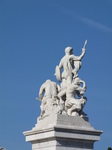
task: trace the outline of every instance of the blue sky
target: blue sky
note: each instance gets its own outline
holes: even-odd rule
[[[58,83],[54,75],[56,65],[58,65],[60,60],[64,55],[64,51],[65,47],[70,46],[74,48],[73,52],[75,55],[79,55],[86,39],[88,40],[86,48],[86,53],[82,61],[82,67],[79,73],[79,77],[85,81],[87,85],[87,90],[85,94],[88,99],[84,110],[88,115],[91,125],[98,130],[104,130],[100,141],[94,144],[94,150],[106,150],[108,146],[112,147],[112,86],[112,45],[112,0],[96,0],[92,1],[88,0],[56,0],[0,0],[0,147],[4,147],[8,150],[31,150],[31,144],[25,142],[25,138],[22,132],[33,128],[37,122],[37,118],[40,114],[40,102],[36,100],[41,84],[45,82],[46,79],[50,79]]]

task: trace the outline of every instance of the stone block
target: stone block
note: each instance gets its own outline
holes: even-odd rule
[[[74,116],[69,116],[63,115],[57,114],[59,115],[51,115],[48,117],[47,117],[42,120],[38,121],[38,122],[32,130],[24,132],[23,134],[26,136],[26,141],[32,143],[32,150],[93,150],[93,148],[94,142],[100,140],[100,134],[103,132],[99,130],[96,130],[92,127],[88,121],[88,118],[82,118],[78,116],[72,117]]]

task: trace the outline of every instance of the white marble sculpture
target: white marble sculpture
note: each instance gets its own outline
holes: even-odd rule
[[[59,110],[59,100],[58,96],[57,96],[60,89],[59,85],[54,82],[53,82],[50,80],[46,80],[46,82],[42,84],[42,86],[40,88],[39,94],[39,98],[41,101],[41,107],[40,105],[41,110],[41,114],[39,118],[40,119],[44,118],[44,117],[48,116],[53,113],[57,113]]]
[[[73,48],[71,47],[66,47],[65,50],[65,55],[61,60],[59,64],[59,66],[56,66],[55,73],[55,75],[57,79],[60,83],[60,86],[56,83],[50,80],[48,80],[40,87],[39,96],[39,97],[41,101],[41,114],[39,118],[40,120],[47,116],[48,116],[54,113],[59,113],[64,115],[77,116],[82,116],[80,117],[87,115],[83,112],[83,108],[85,104],[87,99],[84,96],[84,94],[86,90],[86,86],[85,82],[78,77],[78,72],[81,67],[81,61],[85,53],[85,47],[87,43],[87,40],[86,40],[83,48],[82,49],[82,54],[79,56],[75,56],[73,53]],[[81,84],[83,84],[83,87],[81,87]],[[63,68],[63,73],[62,71]],[[77,99],[76,97],[77,94]]]
[[[79,116],[84,116],[85,114],[82,110],[85,104],[87,99],[85,98],[87,97],[83,97],[84,94],[86,89],[86,85],[84,81],[77,77],[73,80],[73,81],[67,88],[66,94],[65,109],[68,115],[72,116],[81,115]],[[79,98],[77,100],[76,96],[77,94]],[[83,84],[83,86],[82,88],[80,84]]]
[[[31,129],[33,130],[25,131],[24,133],[27,142],[31,142],[32,146],[32,150],[87,150],[93,150],[94,144],[94,142],[100,140],[100,134],[103,132],[99,130],[96,130],[91,126],[89,122],[88,117],[84,117],[87,115],[83,112],[83,107],[85,106],[87,99],[84,95],[86,90],[86,83],[79,77],[78,72],[81,67],[81,61],[85,53],[85,47],[87,42],[86,40],[84,46],[82,49],[82,55],[78,56],[73,55],[73,48],[69,47],[68,46],[65,50],[65,55],[61,60],[59,64],[59,66],[56,66],[55,75],[57,79],[60,83],[60,85],[50,80],[46,80],[42,85],[40,88],[39,94],[39,98],[36,98],[41,101],[41,112],[40,117],[37,118],[37,124]]]

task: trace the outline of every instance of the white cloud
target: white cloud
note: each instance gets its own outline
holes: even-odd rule
[[[94,21],[90,19],[84,17],[80,17],[80,21],[81,21],[89,26],[90,26],[97,29],[107,32],[112,32],[112,28],[110,28],[100,23]]]
[[[73,19],[76,19],[85,24],[89,26],[90,27],[97,29],[104,32],[112,32],[112,28],[109,27],[100,23],[93,20],[87,18],[79,15],[72,11],[61,7],[58,5],[54,5],[61,10],[63,12],[73,17],[75,18]],[[108,0],[111,2],[112,4],[112,0]]]

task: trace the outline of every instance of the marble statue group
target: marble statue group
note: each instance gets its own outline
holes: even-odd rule
[[[52,114],[59,114],[73,116],[78,116],[83,117],[87,115],[83,112],[83,108],[87,100],[87,99],[84,95],[84,94],[86,90],[86,85],[84,81],[78,76],[78,71],[80,70],[82,63],[81,65],[81,61],[84,55],[85,55],[86,50],[85,48],[87,43],[87,39],[82,49],[82,52],[80,56],[75,56],[73,53],[73,48],[71,47],[66,47],[65,50],[65,55],[60,61],[60,62],[58,66],[56,66],[55,73],[56,78],[60,83],[60,85],[57,84],[57,83],[50,80],[46,80],[46,82],[41,85],[39,93],[39,98],[36,98],[41,100],[41,104],[40,109],[41,107],[41,113],[39,119],[40,120]]]
[[[81,68],[82,64],[82,60],[85,54],[86,50],[86,48],[87,40],[86,40],[82,49],[80,56],[77,56],[73,54],[73,48],[71,47],[66,47],[65,50],[65,54],[62,58],[59,63],[55,68],[54,74],[56,78],[57,81],[55,82],[48,79],[42,84],[39,90],[39,95],[36,99],[41,101],[40,107],[41,111],[40,115],[37,119],[37,123],[34,125],[36,126],[31,129],[33,130],[25,131],[23,134],[25,135],[26,141],[31,143],[32,145],[32,150],[87,150],[93,150],[94,148],[94,142],[100,140],[100,136],[103,132],[100,130],[95,130],[91,125],[89,122],[89,118],[88,118],[87,114],[84,113],[84,108],[87,101],[87,98],[85,97],[86,85],[85,81],[84,81],[80,78],[80,74],[79,72]]]

